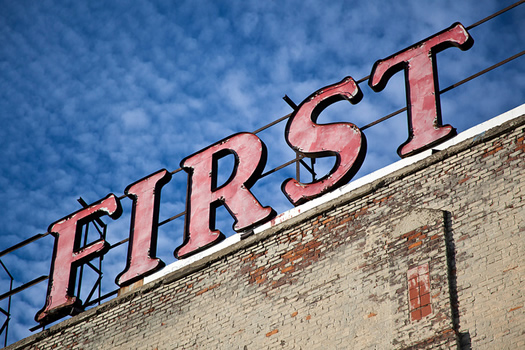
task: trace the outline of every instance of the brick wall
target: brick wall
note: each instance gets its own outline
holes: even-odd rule
[[[525,349],[524,278],[525,215],[523,197],[525,193],[525,115],[504,124],[342,195],[248,237],[225,249],[8,347],[14,349],[358,349]]]

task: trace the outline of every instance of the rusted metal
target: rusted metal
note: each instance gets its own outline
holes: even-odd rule
[[[442,94],[457,87],[486,73],[507,63],[525,54],[525,50],[519,53],[512,56],[489,67],[477,73],[472,75],[465,79],[464,79],[457,83],[451,85],[444,89],[440,91],[440,94]]]
[[[358,85],[363,82],[367,81],[370,77],[370,75],[367,76],[356,81],[356,85],[357,83]]]
[[[10,278],[9,287],[9,292],[5,294],[5,298],[8,298],[8,303],[7,310],[4,310],[4,309],[0,307],[0,312],[4,314],[6,317],[6,319],[0,328],[0,334],[4,333],[5,331],[4,346],[8,345],[7,344],[8,334],[9,323],[11,316],[11,304],[12,300],[11,297],[13,290],[13,286],[14,278],[2,261],[0,259],[0,264],[9,277]],[[0,297],[0,300],[4,299]]]
[[[373,126],[389,119],[394,116],[399,114],[407,110],[407,107],[404,107],[386,116],[379,119],[364,126],[359,129],[364,130],[365,130]]]
[[[281,165],[266,172],[262,174],[261,174],[259,178],[262,178],[269,175],[286,167],[297,162],[297,158],[295,158]],[[299,158],[299,160],[303,159],[305,157],[300,155]]]
[[[27,245],[48,235],[49,235],[49,231],[45,233],[40,233],[29,238],[6,249],[1,252],[0,253],[0,257],[1,257],[20,248]]]
[[[297,181],[300,181],[300,173],[301,165],[300,161],[301,159],[299,158],[300,154],[299,152],[296,152],[295,162],[296,166],[296,173],[295,177]]]
[[[105,294],[96,299],[93,300],[85,303],[84,306],[85,307],[91,306],[97,304],[98,304],[102,301],[110,297],[118,294],[118,289],[113,291],[112,291]]]
[[[312,176],[313,180],[311,181],[315,181],[315,178],[316,174],[314,170],[313,166],[315,159],[316,158],[310,158],[311,160],[312,166],[308,165],[303,159],[300,159],[299,162]]]
[[[283,98],[284,101],[288,103],[293,110],[296,110],[298,107],[286,94]]]
[[[102,273],[100,272],[98,277],[90,292],[87,297],[85,302],[83,306],[83,308],[85,308],[85,304],[90,302],[91,300],[91,298],[97,289],[99,289],[100,291],[102,277]],[[92,265],[90,266],[95,269],[97,269]],[[100,293],[99,294],[100,296]]]
[[[262,131],[268,129],[268,128],[277,124],[289,118],[292,114],[290,113],[260,128],[254,131],[253,134],[257,134]]]
[[[110,248],[111,249],[115,248],[129,241],[129,238],[126,238],[116,243],[111,245]]]
[[[524,3],[525,3],[525,0],[521,0],[517,2],[489,16],[488,16],[481,20],[467,27],[466,29],[469,30],[478,26],[508,11]]]
[[[82,205],[83,208],[87,208],[89,206],[82,197],[80,197],[76,200]],[[94,223],[95,222],[102,227],[106,227],[106,224],[99,218],[94,219]],[[101,232],[97,226],[97,230],[98,230],[100,234]]]
[[[163,221],[158,224],[159,226],[163,225],[180,217],[185,215],[186,213],[186,211],[184,211],[171,217]]]

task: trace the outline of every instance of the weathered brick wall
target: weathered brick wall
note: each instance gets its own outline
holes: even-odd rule
[[[523,196],[525,192],[525,115],[488,132],[438,153],[243,240],[205,259],[201,260],[8,347],[12,349],[323,349],[468,349],[525,349],[524,278],[525,215]]]

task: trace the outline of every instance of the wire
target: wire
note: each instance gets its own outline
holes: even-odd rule
[[[502,14],[524,3],[525,3],[525,0],[521,0],[487,17],[471,25],[466,28],[468,30],[472,29]]]

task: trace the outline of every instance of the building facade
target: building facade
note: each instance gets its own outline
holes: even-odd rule
[[[525,349],[525,265],[525,104],[458,136],[432,150],[408,158],[276,217],[248,234],[232,236],[216,247],[174,264],[121,292],[118,297],[7,347],[13,349],[380,349]]]

